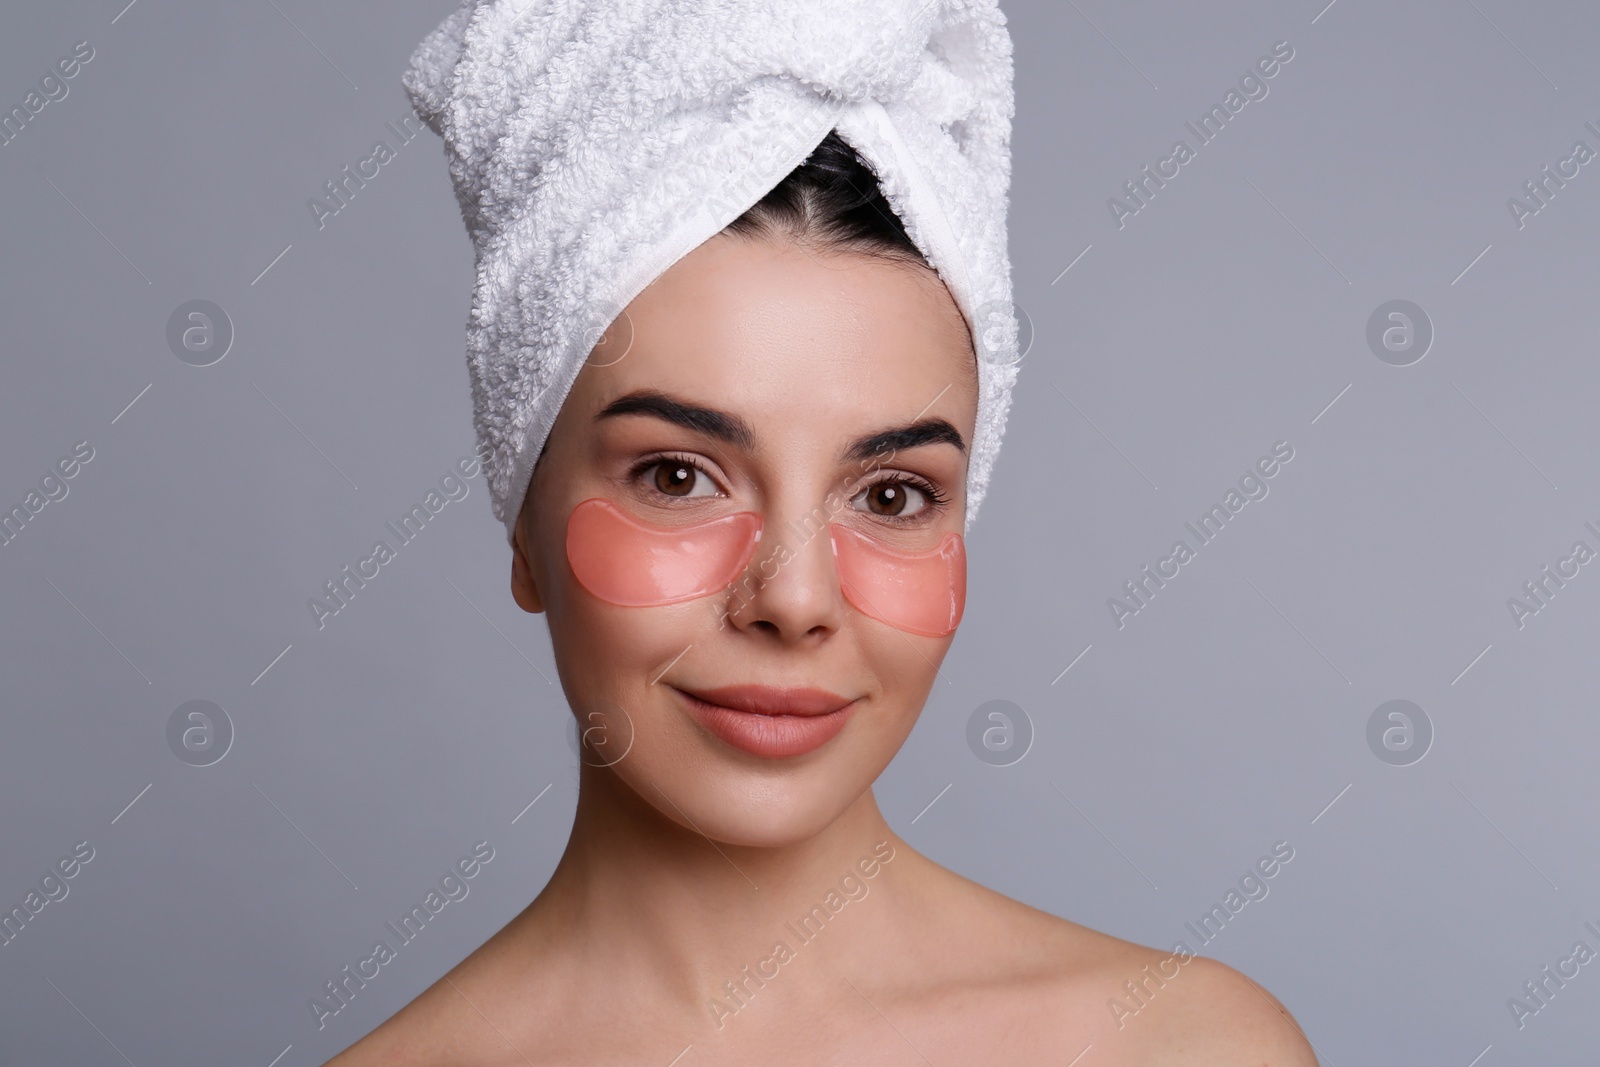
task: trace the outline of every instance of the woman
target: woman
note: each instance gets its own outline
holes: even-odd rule
[[[576,374],[542,445],[512,525],[512,595],[526,611],[546,614],[563,687],[584,739],[577,814],[567,848],[549,883],[522,913],[414,1002],[334,1060],[334,1064],[1104,1064],[1315,1064],[1292,1018],[1260,988],[1223,964],[1123,942],[1000,896],[918,855],[884,821],[871,787],[914,726],[962,615],[971,452],[982,419],[981,358],[964,311],[852,147],[834,131],[758,203],[666,268],[625,305]]]

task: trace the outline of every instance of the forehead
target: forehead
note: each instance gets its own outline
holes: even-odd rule
[[[806,411],[830,421],[881,421],[888,416],[914,416],[926,406],[960,426],[970,426],[976,410],[976,369],[967,327],[952,297],[932,270],[859,254],[813,251],[791,243],[718,236],[697,248],[658,278],[627,307],[628,354],[614,363],[585,366],[574,391],[587,393],[592,406],[642,386],[655,388],[763,417]]]

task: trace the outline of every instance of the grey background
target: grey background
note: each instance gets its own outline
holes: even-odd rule
[[[1280,839],[1296,856],[1205,950],[1251,974],[1290,1006],[1327,1064],[1532,1064],[1594,1056],[1600,975],[1589,965],[1519,1031],[1505,1002],[1600,922],[1594,657],[1600,566],[1588,566],[1519,630],[1505,602],[1600,522],[1593,325],[1600,162],[1589,164],[1519,231],[1505,202],[1600,121],[1600,15],[1579,2],[1118,4],[1007,2],[1018,66],[1011,233],[1017,299],[1035,329],[991,493],[970,539],[969,611],[920,724],[877,787],[887,817],[920,850],[1005,894],[1118,936],[1167,948]],[[81,439],[96,456],[1,554],[0,903],[8,911],[74,842],[89,840],[96,856],[0,955],[0,1063],[318,1064],[377,1025],[487,938],[538,892],[565,843],[577,778],[543,623],[511,603],[506,550],[480,478],[319,632],[305,603],[473,448],[462,341],[472,262],[436,137],[424,133],[319,230],[305,203],[410,110],[397,81],[409,52],[451,1],[357,4],[9,3],[0,22],[0,105],[8,111],[80,39],[97,54],[0,156],[5,354],[0,402],[0,502],[9,507]],[[497,857],[400,957],[319,1033],[306,1001],[480,839]],[[1105,605],[1280,439],[1296,455],[1226,530],[1120,630]],[[1120,230],[1106,205],[1280,39],[1296,51],[1256,100]],[[1396,297],[1424,307],[1437,333],[1426,359],[1395,368],[1366,348],[1368,314]],[[226,308],[237,336],[220,363],[194,368],[167,349],[168,314],[197,297]],[[1022,706],[1036,734],[1026,758],[1003,768],[976,759],[965,738],[972,709],[999,698]],[[1367,748],[1367,718],[1391,698],[1417,702],[1437,733],[1422,762],[1391,767]],[[196,698],[224,707],[236,736],[221,762],[194,768],[167,749],[168,716]]]

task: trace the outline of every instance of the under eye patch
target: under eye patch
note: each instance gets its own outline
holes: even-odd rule
[[[605,499],[592,498],[579,503],[568,520],[567,553],[574,574],[585,589],[601,600],[621,606],[658,606],[672,604],[712,594],[729,586],[746,569],[761,535],[761,517],[755,512],[741,512],[686,526],[661,527],[639,521]]]
[[[568,521],[567,551],[572,570],[584,588],[599,599],[620,606],[664,606],[712,594],[730,586],[748,566],[761,535],[762,519],[756,512],[741,512],[686,526],[662,527],[642,522],[603,498],[592,498],[577,505]],[[915,553],[889,547],[859,531],[834,523],[828,526],[837,570],[846,600],[868,616],[901,630],[924,636],[944,637],[956,630],[964,610],[966,565],[963,538],[950,532],[930,551]]]
[[[860,611],[895,628],[923,636],[942,637],[954,632],[963,614],[966,583],[966,560],[962,536],[950,531],[933,550],[915,553],[894,549],[859,531],[837,524],[829,524],[836,564],[845,598]]]

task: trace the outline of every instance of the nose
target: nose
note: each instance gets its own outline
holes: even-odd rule
[[[816,641],[840,629],[846,610],[828,529],[830,513],[820,505],[808,511],[793,508],[768,510],[763,516],[762,538],[745,572],[735,584],[724,607],[723,624],[753,635],[764,635],[787,644]]]

